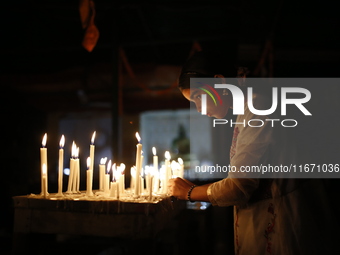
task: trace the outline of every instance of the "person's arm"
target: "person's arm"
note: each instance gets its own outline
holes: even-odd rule
[[[192,189],[190,196],[191,201],[196,201],[209,202],[214,205],[223,206],[240,205],[245,203],[249,198],[252,192],[257,188],[259,179],[250,179],[244,178],[238,179],[227,178],[216,182],[198,186]],[[181,178],[169,179],[169,184],[168,186],[170,195],[182,200],[188,200],[188,192],[194,184],[187,180]]]
[[[193,185],[196,185],[191,182],[185,179],[179,178],[173,178],[175,179],[171,179],[170,178],[168,187],[169,189],[170,195],[182,200],[188,200],[188,192]],[[212,184],[207,184],[203,185],[194,187],[191,192],[190,197],[192,201],[200,201],[209,202],[209,199],[207,193],[208,187]]]

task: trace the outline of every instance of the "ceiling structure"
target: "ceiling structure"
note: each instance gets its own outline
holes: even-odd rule
[[[266,44],[270,39],[274,55],[274,76],[334,76],[339,66],[340,49],[338,44],[339,34],[334,32],[338,30],[338,19],[335,13],[336,8],[286,1],[189,1],[128,1],[94,0],[96,13],[94,21],[100,33],[98,41],[92,53],[87,51],[81,45],[84,34],[81,24],[79,12],[79,1],[30,1],[5,2],[2,11],[2,41],[1,56],[3,67],[0,72],[2,84],[26,95],[27,100],[38,107],[42,105],[52,111],[75,109],[90,107],[97,109],[107,109],[113,99],[114,87],[120,84],[121,104],[121,113],[133,113],[151,109],[187,107],[187,104],[174,86],[180,67],[189,55],[195,45],[204,49],[213,48],[234,59],[242,62],[254,69],[258,64]],[[122,60],[122,55],[126,61],[119,66],[117,59]]]

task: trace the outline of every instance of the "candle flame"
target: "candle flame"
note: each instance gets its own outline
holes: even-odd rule
[[[145,175],[149,175],[150,173],[150,168],[147,164],[145,167],[144,173],[145,171]]]
[[[172,159],[171,158],[170,152],[168,151],[166,151],[165,154],[165,158],[168,160]]]
[[[87,159],[87,167],[89,170],[91,163],[91,159],[89,156]]]
[[[149,166],[145,166],[145,175],[149,175],[153,177],[155,173],[155,169],[153,167]]]
[[[79,156],[79,147],[77,147],[75,151],[75,157],[78,158]]]
[[[62,135],[60,141],[60,145],[59,143],[61,149],[62,148],[63,148],[65,143],[65,139],[64,135]]]
[[[138,132],[136,132],[136,137],[138,141],[139,142],[140,142],[141,138]]]
[[[171,165],[171,169],[174,170],[179,169],[179,163],[174,160],[172,160]]]
[[[111,160],[109,160],[107,166],[107,175],[110,171],[112,163]]]
[[[94,140],[96,135],[96,131],[94,131],[94,132],[91,139],[91,144],[94,144]]]
[[[47,133],[45,133],[42,140],[42,147],[45,147],[46,146],[47,138]]]
[[[116,164],[115,162],[112,166],[112,181],[118,179],[117,177],[119,173],[117,170]]]
[[[156,156],[156,148],[154,147],[152,147],[152,151],[154,156]]]
[[[130,168],[130,173],[132,177],[135,177],[136,173],[136,169],[135,166],[134,166]]]
[[[73,141],[72,145],[71,154],[72,157],[75,157],[76,151],[76,145],[74,141]]]
[[[183,162],[182,158],[178,158],[178,160],[179,164],[183,165],[184,162]]]
[[[126,170],[125,169],[125,164],[124,163],[120,163],[121,170],[122,168],[123,170],[122,171]]]
[[[107,159],[107,157],[103,158],[101,158],[100,163],[100,164],[104,165],[106,163]]]
[[[47,174],[47,167],[45,163],[43,163],[42,168],[42,174],[45,175]]]
[[[124,163],[121,163],[120,166],[121,174],[125,174],[124,173],[126,167]]]

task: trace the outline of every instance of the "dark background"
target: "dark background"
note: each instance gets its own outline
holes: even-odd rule
[[[79,17],[78,1],[8,1],[1,4],[1,40],[0,57],[2,149],[1,158],[2,163],[0,189],[1,200],[0,227],[1,251],[11,252],[13,212],[12,196],[38,192],[40,176],[34,169],[39,169],[39,151],[42,134],[49,130],[49,124],[59,113],[88,111],[111,111],[113,121],[113,139],[125,136],[116,125],[124,125],[118,121],[126,115],[137,120],[140,113],[147,110],[188,108],[189,104],[175,88],[167,93],[157,93],[168,89],[170,85],[158,84],[151,86],[152,92],[148,92],[133,84],[123,83],[121,94],[122,104],[117,106],[118,48],[123,49],[139,79],[145,72],[150,74],[158,66],[181,66],[188,56],[194,41],[198,42],[203,49],[214,49],[229,58],[248,67],[254,73],[269,40],[272,44],[273,60],[265,59],[261,72],[253,75],[268,77],[272,67],[274,77],[338,77],[340,51],[339,44],[339,16],[334,2],[321,1],[316,4],[309,1],[161,1],[95,1],[96,11],[95,23],[100,33],[98,43],[92,52],[87,52],[81,45],[84,34]],[[214,208],[200,214],[185,212],[182,219],[191,219],[185,229],[187,235],[197,235],[202,232],[195,232],[196,223],[207,221],[207,215],[214,215],[212,224],[199,230],[208,235],[214,233],[221,233],[210,248],[217,254],[232,250],[232,236],[225,243],[223,234],[232,232],[232,225],[228,225],[231,218],[231,209]],[[114,156],[129,160],[131,148],[120,148],[113,143]],[[199,253],[204,251],[191,243],[185,248]],[[137,122],[131,129],[137,129]],[[85,93],[86,101],[81,99]],[[123,70],[124,76],[129,75]]]

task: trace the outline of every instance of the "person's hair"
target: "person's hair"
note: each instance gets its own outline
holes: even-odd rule
[[[190,89],[190,78],[212,78],[218,74],[228,77],[234,78],[243,76],[243,72],[246,72],[246,69],[237,67],[230,59],[226,59],[223,55],[213,52],[204,51],[200,51],[193,54],[186,62],[183,66],[180,73],[178,83],[178,87],[181,91],[184,89]]]

